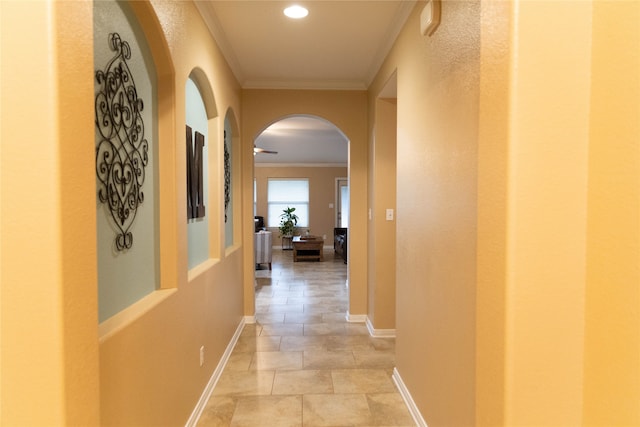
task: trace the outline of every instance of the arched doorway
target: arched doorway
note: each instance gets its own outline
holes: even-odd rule
[[[272,124],[288,117],[306,115],[326,120],[335,125],[348,140],[348,175],[350,191],[349,200],[350,214],[348,247],[352,248],[356,247],[361,250],[350,250],[348,257],[348,290],[349,294],[348,317],[350,321],[364,322],[367,308],[366,281],[367,213],[367,157],[368,149],[367,94],[363,91],[343,91],[253,90],[244,90],[243,95],[242,134],[243,160],[243,211],[249,213],[253,211],[254,160],[253,149],[256,137]],[[254,285],[253,245],[254,233],[243,233],[243,241],[246,249],[244,255],[245,260],[244,267],[245,314],[250,322],[255,311],[254,300]],[[253,216],[245,214],[243,218],[245,229],[253,226]]]
[[[274,250],[289,249],[289,242],[281,239],[279,231],[280,215],[286,208],[295,207],[298,218],[296,234],[310,234],[324,240],[324,249],[327,254],[333,253],[335,228],[339,227],[348,228],[348,209],[341,210],[341,206],[348,207],[348,197],[344,201],[349,173],[349,140],[337,126],[321,117],[313,115],[291,115],[279,119],[264,128],[254,139],[254,215],[259,218],[259,224],[272,233]]]

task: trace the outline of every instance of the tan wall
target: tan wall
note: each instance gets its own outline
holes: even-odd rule
[[[397,67],[398,75],[398,292],[397,367],[428,425],[634,425],[638,423],[640,333],[638,313],[639,210],[638,85],[638,52],[638,7],[637,3],[495,2],[478,3],[443,2],[441,25],[431,38],[418,39],[416,14],[412,16],[371,89],[374,94]],[[472,201],[477,184],[477,235]],[[479,51],[477,40],[479,27],[483,32]],[[474,174],[475,150],[477,154],[477,183]],[[477,278],[472,259],[477,255]]]
[[[509,44],[512,2],[488,2],[482,7],[481,86],[478,162],[478,211],[476,333],[476,424],[480,426],[491,426],[504,425],[506,322],[505,318],[507,277],[506,273],[507,251],[507,189],[509,129],[507,125],[507,115],[509,104],[509,64],[511,46]]]
[[[627,55],[640,47],[638,3],[602,2],[571,4],[564,2],[522,2],[513,7],[497,2],[483,5],[482,79],[479,184],[477,425],[637,425],[640,419],[640,375],[638,370],[640,355],[638,300],[640,231],[638,227],[640,155],[637,143],[639,132],[639,55]],[[545,32],[538,26],[545,21]]]
[[[472,425],[475,420],[475,340],[476,228],[478,108],[480,30],[479,25],[480,3],[452,1],[442,3],[442,24],[432,37],[421,37],[419,19],[422,2],[418,4],[409,18],[392,51],[370,89],[371,96],[376,96],[393,73],[397,70],[397,161],[396,284],[397,288],[396,343],[396,367],[428,425]]]
[[[253,150],[254,139],[270,124],[287,116],[299,114],[315,115],[329,121],[341,130],[349,141],[350,228],[349,247],[367,248],[367,94],[363,91],[336,91],[282,90],[243,90],[242,143],[247,152],[243,160],[247,168],[253,166],[253,159],[249,152]],[[355,315],[365,315],[367,308],[366,284],[367,269],[366,250],[349,252],[349,282],[350,290],[349,313]],[[253,295],[254,266],[248,263],[245,266],[245,314],[250,315],[254,313],[253,300],[248,297]],[[246,169],[244,177],[244,211],[253,210],[253,196],[246,190],[253,189],[253,173]],[[245,250],[253,247],[253,237],[245,235]],[[253,255],[250,251],[245,258]],[[253,222],[250,216],[246,221]]]
[[[589,149],[586,306],[585,310],[584,406],[583,424],[588,425],[640,425],[640,320],[640,178],[640,2],[594,2],[593,7],[593,21],[590,140]]]
[[[256,167],[254,172],[256,180],[257,196],[257,214],[265,217],[265,226],[267,222],[267,186],[269,178],[309,178],[309,210],[310,222],[309,227],[301,227],[299,233],[309,230],[312,235],[321,236],[325,235],[325,246],[333,246],[333,234],[336,221],[335,199],[336,195],[336,178],[347,178],[348,167]],[[274,245],[276,246],[280,244],[278,227],[269,228],[274,233]],[[331,203],[334,207],[330,208]]]
[[[165,51],[169,56],[174,71],[171,81],[174,98],[163,102],[160,111],[160,121],[172,123],[175,145],[161,146],[160,156],[170,159],[166,172],[172,185],[165,186],[161,194],[168,188],[175,193],[176,201],[174,224],[163,223],[160,232],[175,237],[175,257],[167,262],[176,266],[176,277],[163,287],[170,293],[148,307],[135,307],[124,325],[101,325],[100,370],[102,423],[108,424],[146,425],[153,424],[179,425],[185,423],[241,320],[243,312],[242,267],[242,251],[239,245],[224,251],[223,176],[223,121],[228,110],[241,111],[239,87],[193,4],[188,2],[159,2],[153,2],[153,10],[142,11],[141,16],[158,17],[156,40],[162,40],[162,33],[167,37]],[[214,99],[204,96],[210,121],[210,205],[208,209],[212,259],[195,268],[187,274],[186,251],[186,210],[178,208],[185,205],[186,152],[182,151],[184,134],[185,82],[195,68],[200,82],[208,80]],[[199,367],[199,352],[202,345],[205,349],[204,365]],[[241,225],[240,217],[236,216],[234,223]],[[242,214],[238,206],[235,215]]]
[[[368,317],[373,330],[395,330],[396,302],[396,225],[397,218],[396,205],[396,148],[397,112],[396,99],[370,99],[370,105],[375,105],[375,133],[370,141],[369,160],[369,209],[371,213],[368,224],[369,234],[368,257]],[[386,209],[393,209],[393,220],[386,220]]]
[[[95,162],[94,141],[93,84],[92,7],[90,2],[0,2],[1,72],[1,204],[0,347],[2,352],[0,370],[0,424],[6,426],[97,425],[99,421],[99,398],[96,267]],[[23,37],[25,28],[30,28],[28,37]]]
[[[586,202],[590,72],[591,4],[585,2],[574,4],[563,2],[521,2],[512,22],[519,32],[511,39],[512,55],[508,124],[510,131],[508,150],[507,229],[506,373],[505,423],[512,425],[527,423],[542,425],[579,425],[582,417],[582,379],[583,371]],[[571,45],[557,42],[571,36]],[[545,32],[539,32],[539,24],[544,20]],[[532,412],[532,404],[540,409]],[[547,386],[543,393],[540,383]]]
[[[194,7],[190,2],[133,2],[147,35],[159,70],[160,166],[161,206],[160,223],[161,289],[98,326],[97,310],[95,166],[94,133],[92,2],[61,2],[45,1],[32,3],[2,2],[2,354],[1,425],[184,425],[243,316],[242,268],[244,255],[239,244],[224,252],[222,196],[207,211],[217,231],[212,234],[214,259],[188,273],[186,259],[185,163],[184,142],[184,87],[190,72],[198,66],[208,79],[215,97],[214,116],[210,123],[210,146],[217,147],[211,158],[221,164],[223,118],[229,108],[240,114],[240,89]],[[212,167],[212,195],[222,195],[222,167]],[[205,366],[199,367],[199,346],[205,346]],[[235,220],[240,225],[240,205]],[[20,36],[29,27],[29,38]],[[37,411],[32,407],[37,395]]]
[[[443,2],[441,26],[430,39],[418,35],[419,3],[369,91],[376,95],[392,73],[398,70],[397,368],[428,425],[640,425],[639,332],[640,196],[639,109],[638,2],[482,2]],[[1,276],[1,425],[184,424],[243,314],[253,314],[251,232],[242,236],[244,247],[232,247],[219,259],[187,274],[184,210],[184,154],[169,147],[161,163],[161,182],[174,182],[163,189],[175,207],[161,216],[163,288],[117,327],[97,329],[94,151],[85,141],[93,139],[92,23],[90,2],[0,2],[2,43]],[[253,212],[253,137],[273,120],[294,113],[320,114],[341,128],[351,141],[352,223],[356,247],[367,248],[367,99],[361,92],[245,91],[244,96],[242,151],[242,210]],[[200,66],[211,82],[221,119],[229,107],[240,113],[240,90],[192,5],[185,2],[156,2],[159,23],[147,12],[145,22],[168,35],[165,55],[170,58],[160,109],[164,138],[181,146],[184,122],[184,83],[193,67]],[[351,254],[351,314],[367,314],[367,254]],[[206,346],[205,366],[198,368],[199,345]],[[252,230],[251,215],[243,214],[242,225]],[[211,123],[220,143],[222,123]],[[17,37],[29,27],[29,38]]]

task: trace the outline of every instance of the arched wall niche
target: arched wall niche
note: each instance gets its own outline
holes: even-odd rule
[[[242,150],[238,121],[234,110],[230,107],[226,112],[224,122],[225,138],[225,142],[228,146],[230,157],[230,176],[231,184],[230,205],[227,214],[227,219],[225,222],[225,253],[233,249],[240,243],[241,233],[240,225],[242,221],[241,215],[242,211],[241,206],[241,181],[242,177],[241,170],[241,148]]]
[[[200,67],[195,67],[189,75],[189,78],[194,81],[199,91],[204,103],[208,119],[210,120],[218,116],[214,93],[209,80],[204,71]]]
[[[238,121],[236,117],[235,110],[234,112],[233,108],[229,107],[225,115],[225,120],[229,122],[230,125],[234,135],[234,137],[238,137],[239,135],[239,130]]]
[[[211,159],[217,157],[210,152],[215,150],[216,134],[210,131],[211,124],[215,120],[209,120],[208,110],[201,90],[191,73],[185,84],[185,105],[186,143],[183,147],[186,157],[186,182],[187,202],[185,207],[187,211],[187,257],[189,270],[209,260],[211,252],[210,247],[215,242],[210,240],[209,228],[215,225],[215,210],[211,209],[211,199],[209,190],[211,185]]]
[[[224,139],[223,124],[219,115],[214,92],[209,78],[202,68],[195,66],[189,73],[188,80],[194,84],[203,103],[208,124],[205,145],[205,157],[207,173],[205,188],[208,202],[205,208],[205,219],[209,225],[201,231],[207,236],[207,254],[197,263],[202,266],[209,265],[212,261],[220,259],[224,253],[224,203],[220,201],[224,195]],[[190,260],[187,267],[191,269],[196,266]],[[191,251],[190,238],[187,245]],[[192,225],[193,219],[187,222]]]
[[[153,299],[158,290],[176,288],[178,284],[177,269],[175,261],[176,210],[175,193],[161,188],[172,188],[175,181],[174,155],[175,113],[174,68],[164,36],[156,15],[149,5],[138,2],[99,2],[94,4],[93,15],[95,70],[103,71],[103,67],[109,67],[103,61],[111,56],[104,47],[96,49],[107,35],[116,38],[119,33],[124,37],[123,46],[131,45],[139,55],[133,56],[125,54],[124,58],[131,67],[132,75],[143,77],[135,82],[144,107],[139,110],[144,119],[143,138],[148,139],[148,163],[144,184],[140,184],[144,202],[132,216],[127,229],[135,236],[121,247],[117,244],[110,248],[107,238],[109,231],[117,221],[110,221],[109,217],[100,213],[104,208],[104,203],[99,206],[96,218],[99,238],[97,244],[98,251],[99,317],[101,336],[110,332],[123,316],[131,319],[137,301]],[[101,147],[110,142],[110,138],[99,130],[97,142]],[[96,93],[101,93],[100,79],[96,79]],[[101,114],[111,114],[108,109],[101,109]],[[132,277],[145,279],[129,281]],[[107,47],[113,51],[115,44]],[[137,236],[137,246],[132,245]]]
[[[173,188],[176,179],[175,172],[175,156],[173,135],[176,135],[175,120],[175,113],[176,97],[174,84],[175,76],[175,69],[171,56],[170,50],[159,20],[150,2],[130,1],[128,3],[136,18],[145,36],[155,63],[157,76],[158,140],[159,153],[158,166],[158,180],[159,188]],[[178,287],[179,275],[176,261],[178,257],[177,236],[177,195],[171,191],[161,191],[159,197],[159,228],[164,231],[160,235],[159,261],[160,267],[160,289],[166,289]]]
[[[205,169],[207,173],[204,184],[207,202],[205,208],[205,217],[198,220],[188,220],[188,233],[187,245],[189,253],[188,265],[189,269],[208,261],[220,259],[223,252],[221,248],[223,236],[221,229],[224,225],[224,215],[221,211],[218,194],[223,194],[224,189],[219,189],[219,176],[224,173],[223,166],[223,135],[220,131],[220,124],[215,95],[209,78],[202,68],[196,66],[190,72],[188,78],[195,86],[204,107],[207,123],[205,146]],[[189,228],[202,228],[196,232],[197,239],[205,238],[207,242],[202,242],[193,247],[192,240],[194,231]],[[205,254],[196,255],[198,262],[194,261],[191,251],[199,251],[206,250]],[[195,222],[207,221],[206,228],[201,224],[196,226]]]

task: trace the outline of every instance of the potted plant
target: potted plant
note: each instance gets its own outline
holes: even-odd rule
[[[293,212],[297,209],[294,207],[287,207],[280,216],[280,222],[279,229],[281,236],[285,237],[289,237],[293,236],[295,228],[297,224],[299,217]]]

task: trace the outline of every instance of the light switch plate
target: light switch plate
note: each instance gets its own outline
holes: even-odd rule
[[[392,209],[386,209],[386,220],[391,221],[393,220],[394,216],[394,210]]]

